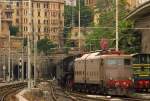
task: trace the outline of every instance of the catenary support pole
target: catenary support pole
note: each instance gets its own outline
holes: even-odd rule
[[[118,7],[118,0],[116,0],[116,51],[120,50],[119,49],[119,28],[118,23],[119,23],[118,10],[119,12]]]

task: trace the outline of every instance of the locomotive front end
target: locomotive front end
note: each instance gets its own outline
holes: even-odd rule
[[[132,68],[132,63],[131,61],[132,59],[130,55],[111,55],[113,56],[108,56],[106,57],[104,62],[105,66],[106,79],[108,94],[113,95],[129,95],[132,91],[133,86],[132,75],[132,71],[131,66]]]

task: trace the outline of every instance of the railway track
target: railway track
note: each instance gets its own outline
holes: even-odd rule
[[[13,93],[19,90],[25,88],[23,87],[27,86],[27,83],[25,82],[19,82],[21,83],[17,83],[5,85],[0,87],[0,101],[6,101],[7,96],[8,96]]]
[[[123,101],[150,101],[150,100],[146,99],[138,98],[122,98]]]
[[[150,101],[149,99],[138,98],[134,97],[118,97],[112,96],[114,97],[109,96],[105,96],[101,95],[103,96],[97,95],[99,96],[94,95],[92,96],[94,97],[90,97],[93,95],[90,96],[89,94],[89,96],[86,94],[79,93],[75,92],[71,92],[65,91],[63,89],[63,93],[64,91],[66,95],[64,96],[65,95],[61,95],[62,96],[66,97],[72,99],[71,101]],[[60,90],[62,90],[61,88]],[[60,96],[60,93],[59,95]]]
[[[54,89],[55,89],[53,93],[55,94],[53,94],[55,97],[54,101],[62,101],[64,100],[59,100],[59,98],[65,98],[65,101],[102,101],[109,101],[104,98],[103,99],[103,100],[102,99],[102,97],[100,100],[97,98],[91,98],[87,96],[84,94],[78,93],[80,94],[76,93],[67,91],[57,87],[54,87]]]
[[[76,92],[71,91],[67,91],[63,89],[59,88],[61,87],[55,86],[58,84],[52,84],[52,93],[54,100],[52,101],[150,101],[150,100],[141,98],[133,97],[119,97],[111,96],[107,96],[101,95],[103,96],[97,95],[98,96],[94,95],[92,98],[89,94],[89,97],[87,94]],[[61,98],[65,98],[65,100],[59,100],[60,96]]]

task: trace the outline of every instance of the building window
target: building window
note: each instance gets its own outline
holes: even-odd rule
[[[45,12],[45,17],[47,17],[47,12]]]
[[[46,26],[44,29],[45,34],[46,33],[48,33],[48,28]]]
[[[32,9],[32,16],[34,16],[34,11]]]
[[[25,25],[24,30],[24,31],[28,31],[28,29]]]
[[[28,2],[26,2],[26,6],[28,6]]]
[[[17,1],[16,6],[19,7],[19,2],[18,3]]]
[[[32,7],[34,7],[34,4],[32,2]]]
[[[48,19],[47,21],[47,26],[48,24]]]
[[[24,17],[24,19],[24,24],[26,21]]]
[[[40,24],[40,20],[38,20],[38,24]]]
[[[41,32],[41,28],[39,26],[38,31],[39,32]]]
[[[19,15],[19,10],[16,11],[17,15],[18,17]]]
[[[40,8],[40,3],[37,3],[37,8]]]
[[[28,22],[26,17],[25,19],[24,17],[24,23],[26,24]]]
[[[26,15],[26,10],[24,10],[24,15]]]
[[[26,31],[28,31],[28,27],[26,27]]]
[[[40,11],[38,11],[38,15],[40,18]]]
[[[16,23],[19,23],[19,19],[16,19]]]
[[[46,21],[44,19],[43,23],[45,24]]]
[[[48,8],[49,4],[48,6],[48,3],[44,3],[44,8]]]

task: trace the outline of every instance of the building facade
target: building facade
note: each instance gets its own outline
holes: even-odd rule
[[[18,33],[18,36],[22,36],[27,37],[28,33],[29,35],[29,30],[32,32],[36,32],[33,34],[36,34],[39,40],[45,37],[49,38],[51,41],[59,46],[61,42],[61,40],[64,24],[64,15],[63,17],[64,9],[64,0],[31,0],[31,3],[29,3],[29,0],[18,0],[18,2],[12,2],[11,4],[14,10],[12,17],[12,25],[14,26],[18,26],[19,28],[20,33]],[[32,12],[29,12],[30,11]]]
[[[11,6],[12,5],[6,4],[1,4],[0,2],[0,37],[5,37],[5,39],[8,35],[9,33],[9,25],[13,24],[12,23],[12,16],[13,10]]]
[[[96,1],[98,0],[86,0],[84,1],[86,6],[89,6],[94,7],[96,5]]]

